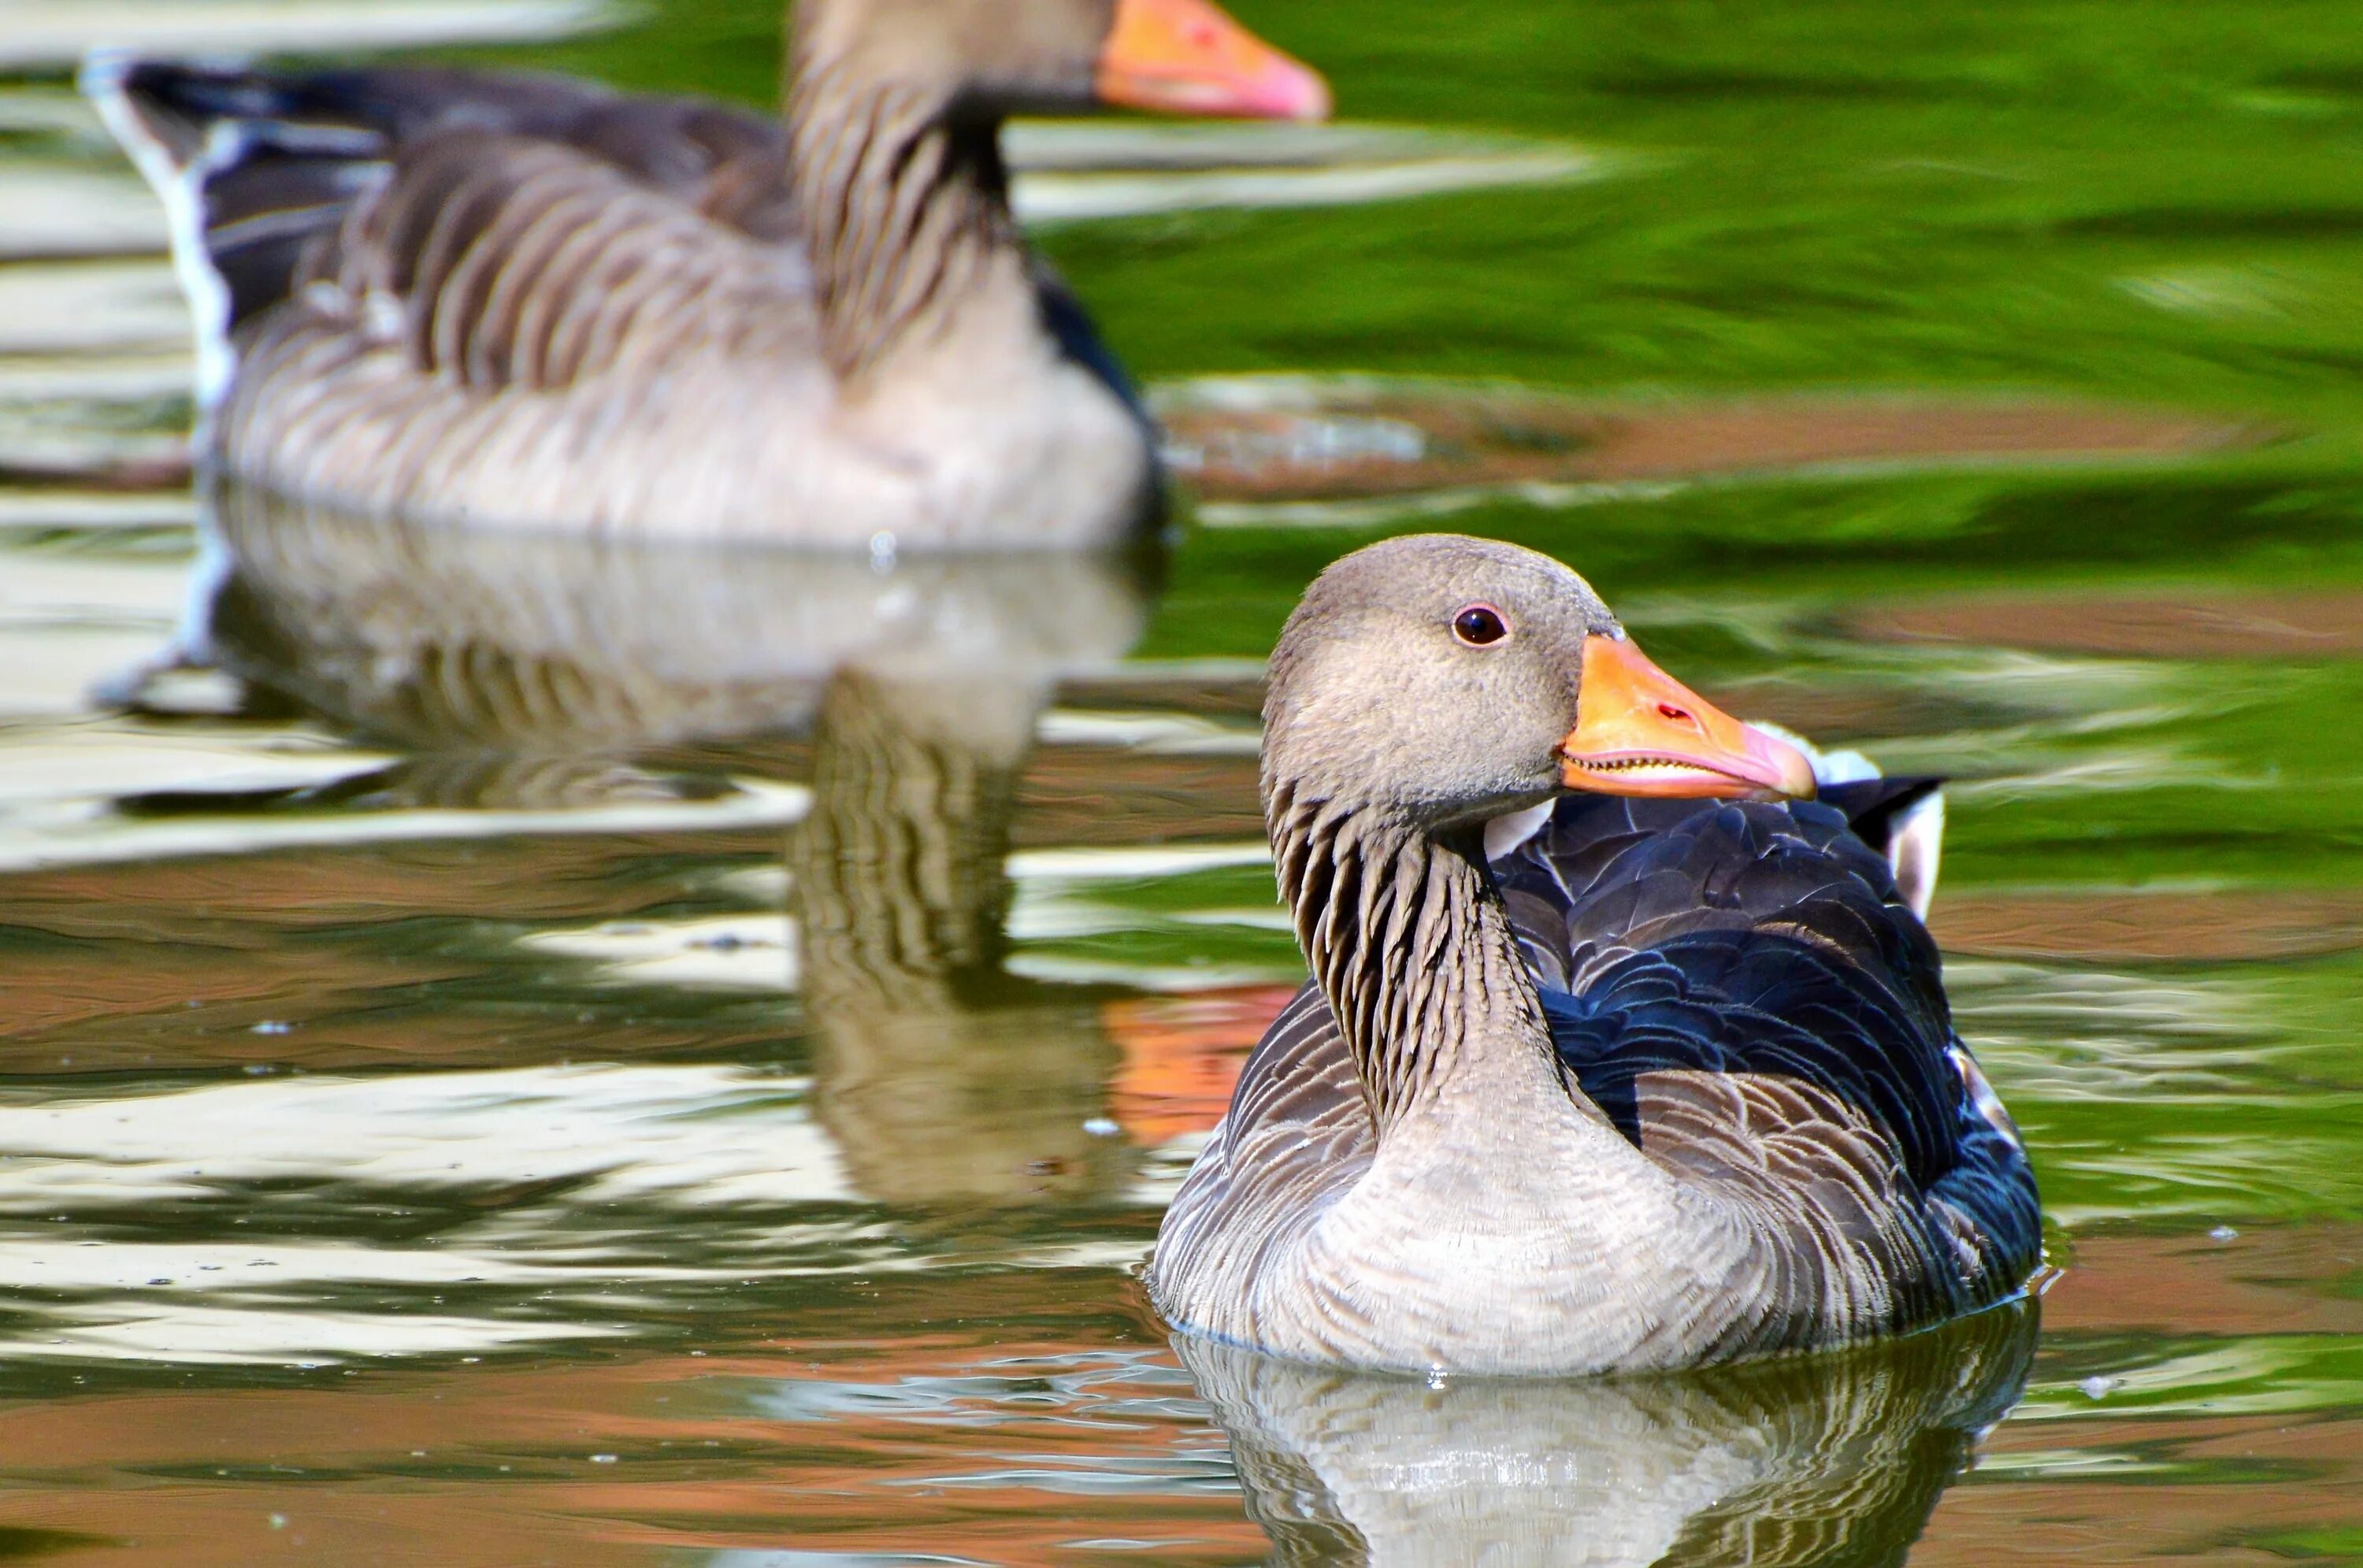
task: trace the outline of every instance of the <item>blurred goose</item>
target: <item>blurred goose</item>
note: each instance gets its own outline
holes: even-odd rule
[[[1319,76],[1249,35],[1206,0],[804,0],[793,17],[790,102],[784,125],[710,103],[626,95],[554,78],[380,68],[291,76],[99,57],[84,86],[167,204],[200,336],[201,458],[248,479],[365,512],[595,531],[918,547],[1095,546],[1126,536],[1157,516],[1158,478],[1147,420],[1071,295],[1026,248],[1009,213],[997,128],[1013,108],[1106,103],[1195,115],[1319,118],[1329,100]]]
[[[1849,1342],[1937,1321],[2016,1294],[2039,1261],[2036,1192],[2014,1129],[1951,1028],[1933,942],[1842,807],[1892,815],[1900,790],[1878,781],[1835,789],[1825,804],[1803,752],[1716,712],[1647,662],[1584,581],[1548,557],[1494,543],[1442,536],[1390,540],[1334,563],[1309,590],[1272,655],[1262,780],[1278,878],[1314,977],[1270,1027],[1165,1220],[1147,1277],[1153,1300],[1177,1329],[1295,1359],[1386,1368],[1516,1374],[1665,1367]]]

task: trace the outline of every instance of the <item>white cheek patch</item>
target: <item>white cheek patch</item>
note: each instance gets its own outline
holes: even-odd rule
[[[1497,861],[1514,853],[1537,834],[1550,818],[1556,802],[1547,800],[1531,807],[1505,813],[1488,820],[1484,825],[1483,847],[1488,861]]]

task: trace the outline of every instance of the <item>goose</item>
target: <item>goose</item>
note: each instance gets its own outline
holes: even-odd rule
[[[2040,1259],[2036,1190],[2017,1132],[1950,1024],[1936,948],[1881,856],[1859,835],[1914,787],[1876,780],[1823,790],[1803,751],[1719,712],[1649,663],[1584,580],[1548,556],[1470,537],[1420,535],[1364,547],[1322,572],[1288,622],[1270,661],[1261,780],[1278,882],[1313,977],[1268,1029],[1164,1220],[1145,1276],[1150,1300],[1177,1331],[1299,1361],[1412,1372],[1550,1375],[1665,1368],[1835,1346],[1924,1327],[2019,1295]]]
[[[1097,547],[1138,535],[1160,515],[1159,483],[1148,420],[1075,300],[1021,239],[1008,208],[997,129],[1013,109],[1110,104],[1184,115],[1322,118],[1330,102],[1324,80],[1202,0],[802,0],[792,19],[789,102],[783,124],[710,103],[624,94],[558,78],[394,67],[282,74],[98,55],[84,68],[84,91],[169,208],[177,266],[198,320],[199,463],[350,511],[618,536],[740,538],[892,550]]]

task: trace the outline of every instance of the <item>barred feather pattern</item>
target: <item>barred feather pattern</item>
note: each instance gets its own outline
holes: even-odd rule
[[[1337,801],[1302,798],[1283,780],[1270,789],[1268,817],[1281,895],[1358,1074],[1375,1124],[1382,1133],[1412,1101],[1451,1077],[1459,1047],[1480,1018],[1506,1020],[1513,1029],[1543,1038],[1544,1015],[1531,977],[1517,960],[1503,911],[1489,889],[1477,840],[1435,839],[1410,823]]]
[[[901,346],[939,333],[946,313],[971,292],[995,264],[1020,253],[994,127],[969,124],[948,113],[939,96],[904,85],[849,83],[827,65],[812,64],[802,72],[789,125],[792,160],[820,304],[819,315],[826,357],[841,380],[855,381]]]
[[[790,851],[809,987],[830,992],[814,1003],[824,1010],[881,1012],[910,1008],[923,996],[949,1013],[960,995],[990,987],[999,973],[1009,891],[1004,867],[1018,770],[1007,761],[917,734],[893,722],[893,692],[870,676],[848,670],[833,679],[816,716],[812,786],[815,808],[792,836]]]

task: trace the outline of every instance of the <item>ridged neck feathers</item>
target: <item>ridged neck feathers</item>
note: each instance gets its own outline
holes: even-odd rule
[[[1458,1082],[1500,1076],[1539,1088],[1558,1082],[1558,1070],[1539,999],[1483,858],[1481,829],[1434,833],[1383,807],[1303,795],[1287,780],[1273,780],[1267,789],[1267,815],[1281,891],[1292,910],[1296,933],[1357,1066],[1374,1121],[1382,1135],[1410,1114],[1434,1104]]]
[[[900,349],[935,337],[1000,263],[1022,267],[1022,245],[1007,204],[1005,171],[998,147],[999,120],[965,110],[957,96],[916,84],[866,80],[826,63],[800,61],[795,94],[788,114],[790,172],[815,273],[825,357],[840,381],[856,381]]]

